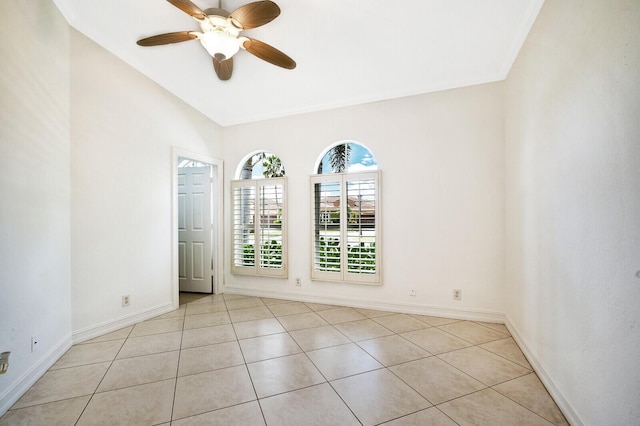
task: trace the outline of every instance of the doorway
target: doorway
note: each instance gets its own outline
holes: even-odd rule
[[[173,195],[172,199],[173,223],[173,262],[174,306],[179,306],[179,291],[201,293],[221,293],[223,285],[222,281],[223,273],[222,269],[223,247],[222,243],[223,181],[222,161],[195,153],[174,148],[172,157],[173,165]]]

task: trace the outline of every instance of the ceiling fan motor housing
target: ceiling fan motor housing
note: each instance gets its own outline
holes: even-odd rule
[[[203,20],[198,20],[203,34],[199,36],[200,42],[210,55],[220,61],[230,58],[237,53],[240,47],[240,41],[238,37],[240,30],[233,25],[228,17],[229,13],[221,9],[207,9],[207,15]]]

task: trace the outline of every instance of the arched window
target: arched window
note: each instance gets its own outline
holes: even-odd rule
[[[256,179],[281,177],[285,176],[285,170],[279,156],[267,151],[259,151],[252,154],[248,155],[238,169],[236,175],[237,179]]]
[[[316,168],[318,174],[311,177],[311,204],[313,213],[312,260],[312,279],[373,284],[380,284],[380,261],[379,174],[375,157],[365,146],[354,142],[347,141],[335,144],[329,148],[319,157]]]
[[[352,173],[357,172],[377,170],[377,163],[372,153],[365,146],[352,142],[341,142],[326,150],[318,163],[317,170],[317,174],[343,173],[347,172]]]
[[[281,277],[287,278],[286,257],[286,185],[285,170],[279,156],[266,151],[260,151],[249,155],[240,164],[235,175],[238,179],[231,182],[233,229],[233,252],[231,269],[232,273],[239,274]]]

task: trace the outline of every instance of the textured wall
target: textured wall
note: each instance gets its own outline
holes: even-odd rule
[[[273,292],[292,297],[318,297],[356,303],[381,303],[409,309],[441,309],[448,314],[477,313],[502,313],[503,245],[503,134],[502,83],[497,83],[453,90],[224,128],[226,176],[228,181],[245,155],[262,148],[280,155],[287,171],[289,195],[289,280],[257,279],[227,274],[227,287]],[[352,140],[367,146],[376,157],[381,171],[382,286],[374,286],[310,282],[311,244],[311,197],[309,179],[320,156],[329,145],[342,140]],[[462,301],[452,300],[452,288],[462,288]],[[295,277],[302,277],[302,287],[295,287]],[[416,297],[409,297],[409,288],[416,288]]]
[[[11,351],[9,371],[0,377],[0,414],[25,390],[24,386],[35,380],[70,343],[71,329],[70,302],[70,135],[69,28],[51,1],[33,1],[26,7],[21,3],[2,1],[0,7],[0,139],[0,351]],[[37,350],[31,353],[31,336],[38,338]]]
[[[566,400],[565,409],[574,422],[592,425],[637,424],[640,413],[640,370],[637,359],[640,349],[640,280],[634,275],[640,268],[640,5],[637,1],[563,1],[546,2],[508,78],[505,90],[506,156],[506,312],[508,319],[539,364],[542,373],[551,378],[551,384]]]

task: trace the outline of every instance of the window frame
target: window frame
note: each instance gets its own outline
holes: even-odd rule
[[[231,180],[231,220],[232,224],[231,241],[231,274],[284,278],[288,278],[287,219],[287,177],[278,177],[277,178],[247,179]],[[282,197],[280,217],[281,240],[282,244],[281,255],[281,266],[277,268],[263,266],[262,257],[262,250],[258,250],[257,247],[262,247],[263,242],[258,240],[264,229],[273,229],[263,225],[260,215],[261,197],[261,187],[280,185],[282,189],[282,194],[277,194]],[[254,206],[251,220],[252,224],[244,224],[244,229],[250,229],[254,236],[253,265],[247,265],[237,264],[238,257],[236,239],[238,229],[236,219],[237,200],[236,193],[236,188],[253,188],[253,200]]]
[[[337,173],[314,175],[310,176],[311,202],[311,253],[310,274],[311,280],[374,285],[381,285],[381,227],[380,204],[380,170],[363,172]],[[374,194],[375,200],[374,207],[375,223],[374,227],[375,231],[374,241],[375,247],[375,273],[356,273],[348,271],[348,250],[343,250],[348,240],[348,229],[349,223],[347,182],[369,180],[374,179]],[[316,268],[317,249],[316,240],[317,227],[316,218],[316,183],[338,182],[340,186],[340,203],[339,216],[340,232],[339,237],[340,257],[340,271],[324,271]],[[318,211],[318,220],[325,216],[323,212]]]

